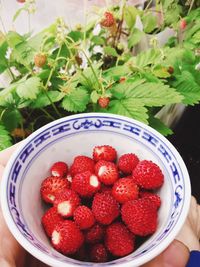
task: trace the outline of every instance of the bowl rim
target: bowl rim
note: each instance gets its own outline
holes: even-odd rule
[[[43,131],[55,125],[63,122],[67,120],[75,119],[75,118],[79,119],[87,117],[108,117],[113,118],[120,119],[131,122],[141,127],[146,129],[154,134],[159,137],[162,142],[164,142],[173,153],[176,159],[179,164],[181,169],[184,174],[185,190],[185,204],[183,208],[179,219],[179,223],[174,226],[172,231],[159,245],[154,248],[147,254],[135,259],[129,262],[125,261],[125,262],[116,263],[117,266],[125,267],[129,266],[131,267],[135,266],[139,266],[149,261],[161,253],[173,241],[183,225],[186,219],[189,210],[191,197],[191,186],[188,171],[184,162],[178,151],[176,149],[164,136],[157,131],[151,127],[137,120],[127,117],[119,115],[107,113],[79,113],[81,114],[70,115],[56,120],[45,125],[38,129],[25,139],[19,145],[13,153],[10,158],[6,166],[1,180],[0,195],[1,199],[0,200],[3,216],[10,231],[15,238],[23,248],[35,257],[41,261],[51,266],[57,267],[70,266],[78,266],[78,264],[70,262],[71,263],[63,262],[51,256],[46,254],[37,248],[32,245],[22,234],[18,229],[10,214],[9,207],[7,201],[7,193],[6,189],[8,180],[9,172],[17,156],[30,141]],[[106,263],[101,263],[101,266],[106,266]],[[85,267],[87,264],[85,261]]]

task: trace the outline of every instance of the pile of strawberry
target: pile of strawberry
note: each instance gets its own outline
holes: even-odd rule
[[[42,224],[46,233],[49,237],[54,248],[58,251],[66,255],[70,255],[76,259],[95,262],[105,262],[112,259],[125,256],[133,252],[136,246],[135,241],[138,236],[144,237],[148,236],[156,231],[158,210],[161,204],[160,196],[156,195],[155,190],[161,187],[164,181],[164,177],[162,172],[158,165],[148,160],[141,160],[133,153],[121,155],[117,161],[117,151],[112,147],[107,145],[93,147],[93,158],[81,155],[74,158],[72,165],[68,168],[67,164],[63,162],[56,162],[51,168],[51,176],[47,178],[42,182],[40,191],[42,199],[47,203],[53,205],[45,213],[42,218]]]

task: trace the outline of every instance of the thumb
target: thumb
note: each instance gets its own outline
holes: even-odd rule
[[[161,267],[159,266],[166,267],[181,267],[186,266],[187,262],[188,262],[190,253],[189,254],[189,249],[181,242],[177,240],[174,240],[168,247],[167,249],[154,259],[151,261],[142,266],[143,267]]]

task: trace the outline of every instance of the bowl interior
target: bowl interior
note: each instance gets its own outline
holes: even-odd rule
[[[129,266],[138,266],[153,257],[166,247],[173,239],[183,223],[189,206],[190,186],[188,174],[184,164],[177,152],[166,139],[150,128],[133,120],[114,115],[96,114],[86,114],[68,117],[54,122],[44,127],[28,138],[20,149],[15,153],[7,167],[5,175],[7,180],[4,200],[7,204],[4,213],[9,218],[7,221],[13,233],[20,243],[35,256],[50,265],[57,266],[62,266],[63,262],[73,265],[82,263],[68,258],[53,249],[41,226],[41,218],[45,210],[45,206],[42,202],[40,196],[40,186],[43,179],[50,175],[49,170],[50,166],[56,161],[65,161],[70,165],[74,157],[78,155],[92,156],[92,150],[95,145],[108,144],[116,148],[119,156],[124,153],[133,153],[137,154],[140,160],[145,159],[151,160],[159,165],[163,172],[165,177],[165,181],[163,186],[158,192],[160,195],[162,203],[159,213],[159,222],[157,231],[141,246],[133,253],[126,257],[110,263],[106,263],[106,266],[116,264]],[[83,266],[94,264],[82,262]]]

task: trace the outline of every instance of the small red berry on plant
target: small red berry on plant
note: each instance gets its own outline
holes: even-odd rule
[[[107,28],[108,26],[108,28],[113,26],[115,23],[115,19],[112,13],[107,11],[107,12],[104,13],[104,17],[102,19],[100,23],[100,25]]]
[[[173,74],[174,72],[174,68],[171,66],[170,66],[167,71],[168,71],[169,74]]]
[[[47,59],[46,55],[44,54],[38,53],[40,54],[36,54],[34,58],[34,62],[36,67],[42,68],[45,64]]]
[[[180,22],[180,29],[183,30],[186,28],[187,24],[186,20],[185,19],[181,19]]]
[[[107,108],[110,102],[110,98],[108,97],[101,97],[98,99],[98,103],[101,108]]]

